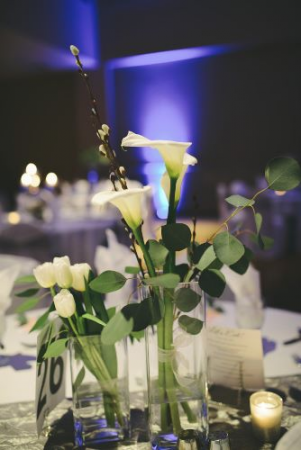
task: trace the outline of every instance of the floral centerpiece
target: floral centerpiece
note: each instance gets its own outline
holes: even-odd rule
[[[93,121],[100,144],[99,151],[109,162],[109,174],[113,190],[96,194],[92,200],[93,204],[101,206],[110,203],[120,211],[131,241],[131,248],[137,259],[137,267],[126,267],[127,277],[113,270],[106,271],[95,277],[85,264],[82,269],[72,269],[66,261],[52,263],[56,277],[45,284],[42,275],[46,265],[36,269],[35,276],[40,285],[51,289],[54,302],[34,328],[43,326],[49,314],[55,307],[69,333],[49,343],[44,357],[50,356],[65,347],[69,335],[76,337],[87,367],[92,373],[99,372],[103,362],[108,368],[116,356],[110,354],[101,362],[91,364],[92,359],[91,350],[81,344],[81,337],[92,331],[100,335],[100,343],[113,346],[127,335],[135,337],[144,330],[149,330],[148,343],[151,335],[156,339],[157,356],[156,360],[157,374],[154,385],[149,371],[149,392],[155,388],[155,394],[149,393],[149,404],[151,439],[156,449],[168,444],[170,448],[176,447],[180,434],[187,429],[192,429],[206,439],[208,432],[206,404],[206,368],[198,361],[195,352],[191,362],[195,369],[188,368],[186,373],[179,373],[179,366],[185,367],[185,356],[177,357],[180,347],[186,348],[186,354],[193,345],[200,354],[205,342],[195,340],[204,330],[204,302],[202,291],[214,297],[220,297],[225,287],[226,281],[221,269],[224,264],[241,275],[246,271],[252,257],[252,252],[240,239],[242,229],[231,230],[231,219],[247,208],[254,213],[254,230],[247,232],[262,250],[270,244],[270,240],[261,234],[262,217],[256,210],[256,199],[267,189],[286,191],[297,187],[301,180],[301,171],[298,162],[288,157],[278,157],[269,162],[265,171],[266,187],[249,198],[238,195],[229,196],[226,200],[233,208],[232,213],[221,223],[207,240],[196,239],[196,218],[192,222],[192,227],[177,221],[177,209],[181,194],[182,181],[189,165],[197,164],[196,158],[186,152],[192,143],[148,139],[131,131],[121,142],[121,149],[148,147],[159,152],[165,164],[166,171],[162,178],[162,186],[168,199],[168,215],[165,223],[161,227],[158,239],[146,240],[144,236],[141,200],[151,191],[149,186],[133,189],[128,188],[125,168],[119,164],[116,153],[111,146],[109,126],[102,123],[87,75],[84,71],[77,48],[71,45],[71,51],[75,58],[81,75],[89,91]],[[139,301],[131,302],[118,310],[106,311],[103,295],[121,289],[132,276],[137,277],[137,285],[143,293]],[[60,276],[65,277],[69,269],[80,284],[58,282]],[[177,260],[178,251],[187,253],[186,262],[179,264]],[[114,413],[119,421],[119,401],[114,401]],[[71,300],[75,290],[81,292],[82,300]],[[53,291],[54,279],[62,289],[59,293]],[[113,387],[107,394],[116,399]],[[112,411],[109,407],[107,414],[108,421]],[[149,356],[149,366],[155,365]]]

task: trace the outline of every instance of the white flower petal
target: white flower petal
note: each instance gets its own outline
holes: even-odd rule
[[[193,156],[185,152],[183,160],[183,164],[181,172],[177,180],[175,196],[175,201],[178,202],[180,198],[181,192],[181,188],[183,180],[189,165],[193,165],[197,164],[198,160]],[[166,172],[162,175],[161,182],[161,186],[164,191],[167,198],[168,199],[169,199],[170,187],[170,180],[169,176],[167,172]]]
[[[149,147],[157,149],[160,153],[165,163],[169,176],[173,178],[178,178],[182,170],[183,162],[184,155],[187,149],[191,144],[191,142],[180,142],[164,140],[151,140],[133,132],[129,132],[127,136],[122,139],[121,145],[124,147]]]
[[[136,229],[141,225],[142,221],[142,211],[141,209],[142,197],[150,191],[151,187],[150,186],[146,186],[142,188],[129,189],[120,191],[109,191],[101,192],[95,195],[92,199],[92,204],[100,206],[110,203],[117,207],[121,213],[124,219],[128,225],[131,229]]]
[[[64,318],[68,318],[72,316],[75,312],[76,310],[76,306],[74,298],[70,291],[66,289],[62,289],[59,293],[55,295],[53,299],[56,310],[59,315]]]

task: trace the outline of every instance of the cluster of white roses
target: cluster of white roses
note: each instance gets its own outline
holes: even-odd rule
[[[58,293],[53,296],[53,299],[56,310],[61,317],[67,318],[72,316],[76,310],[76,304],[73,296],[69,289],[72,288],[77,291],[84,292],[86,288],[85,280],[88,280],[89,272],[91,268],[88,263],[84,263],[71,265],[68,255],[63,257],[55,257],[52,262],[46,262],[36,267],[33,272],[37,282],[42,288],[48,288],[52,291],[55,285],[62,289]]]

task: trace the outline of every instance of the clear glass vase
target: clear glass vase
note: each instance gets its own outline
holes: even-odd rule
[[[109,443],[121,441],[129,437],[130,433],[130,414],[128,380],[128,370],[127,343],[125,339],[113,345],[103,345],[99,336],[81,336],[71,340],[69,345],[70,353],[71,376],[73,396],[74,433],[75,445],[79,447],[96,444],[102,448],[108,448]]]
[[[179,443],[185,436],[189,436],[195,443],[193,448],[201,448],[206,445],[208,437],[208,409],[206,334],[206,305],[197,282],[180,283],[175,290],[167,289],[153,290],[152,296],[160,297],[159,301],[164,303],[164,317],[155,327],[147,329],[146,336],[147,374],[148,380],[148,419],[151,448],[156,450],[179,448]]]

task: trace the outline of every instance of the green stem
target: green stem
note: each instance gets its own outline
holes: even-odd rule
[[[154,265],[150,256],[147,248],[144,242],[143,236],[142,233],[141,226],[137,228],[132,230],[136,240],[141,249],[142,250],[145,262],[148,269],[149,274],[152,278],[156,276],[156,271]]]
[[[217,229],[214,232],[207,240],[209,243],[224,226],[227,227],[227,223],[234,217],[243,210],[247,207],[253,206],[251,204],[252,200],[253,201],[262,193],[269,189],[269,186],[267,186],[267,187],[259,191],[251,198],[249,203],[244,206],[238,207],[223,221],[221,225],[219,225]]]
[[[177,182],[178,178],[170,178],[170,184],[169,201],[169,205],[167,223],[170,224],[175,223],[176,218],[177,202],[175,201],[176,187]]]

